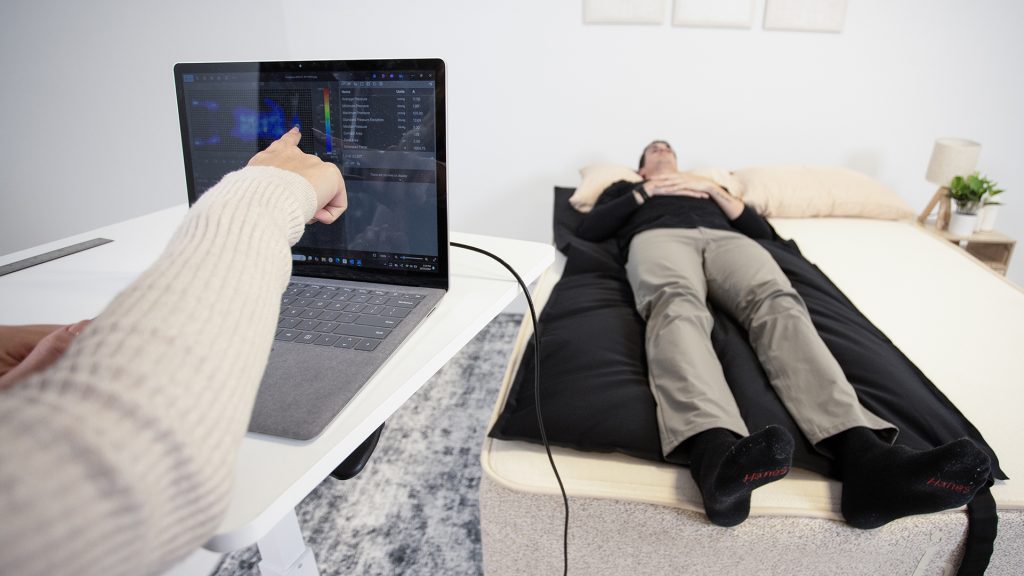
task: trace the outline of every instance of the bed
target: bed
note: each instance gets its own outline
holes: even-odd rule
[[[840,484],[818,472],[795,468],[788,477],[753,492],[750,519],[734,529],[711,525],[703,515],[699,494],[686,469],[630,454],[628,449],[615,452],[586,451],[556,446],[552,449],[571,502],[569,561],[572,574],[954,574],[961,563],[969,520],[963,509],[901,519],[869,532],[848,527],[839,514]],[[835,216],[838,195],[822,213],[798,218],[780,218],[787,210],[761,205],[779,235],[796,241],[807,260],[817,265],[867,317],[910,359],[983,435],[1010,479],[1024,475],[1024,451],[1018,414],[1022,397],[1019,374],[1024,365],[1019,348],[1024,338],[1024,291],[950,244],[909,220]],[[482,444],[480,502],[485,574],[558,574],[562,561],[562,502],[542,446],[528,442],[487,437]],[[998,529],[986,574],[1024,574],[1024,486],[1012,480],[996,482],[991,489],[998,511]],[[533,329],[527,316],[522,327],[495,407],[494,420],[501,414]],[[562,254],[534,289],[538,308],[544,306],[567,262]],[[853,185],[862,201],[865,182]],[[756,193],[744,199],[756,205]]]

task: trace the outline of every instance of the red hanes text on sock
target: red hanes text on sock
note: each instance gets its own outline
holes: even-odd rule
[[[928,485],[962,494],[966,494],[970,492],[972,486],[942,480],[932,477],[927,482]]]
[[[767,478],[771,478],[783,476],[788,473],[790,467],[784,467],[779,469],[749,473],[744,475],[743,480],[744,483],[748,483],[754,481]]]

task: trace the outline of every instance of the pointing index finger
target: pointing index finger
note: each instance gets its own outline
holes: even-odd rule
[[[301,132],[297,125],[290,130],[281,136],[279,140],[284,143],[289,145],[298,146],[301,139]]]

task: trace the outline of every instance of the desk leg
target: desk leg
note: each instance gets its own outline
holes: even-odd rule
[[[320,576],[313,552],[305,543],[294,510],[290,510],[268,534],[258,541],[257,545],[262,559],[259,565],[261,576]]]

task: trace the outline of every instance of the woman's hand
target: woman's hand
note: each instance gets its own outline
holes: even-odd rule
[[[317,210],[313,218],[325,224],[333,223],[347,208],[347,195],[344,181],[336,164],[324,162],[316,156],[302,152],[298,147],[302,135],[297,126],[293,128],[256,155],[247,164],[251,166],[270,166],[292,171],[306,178],[315,187],[317,198]]]
[[[54,363],[68,348],[75,337],[90,323],[88,319],[74,324],[65,326],[51,325],[0,326],[0,390],[8,388],[29,375],[44,369]]]

